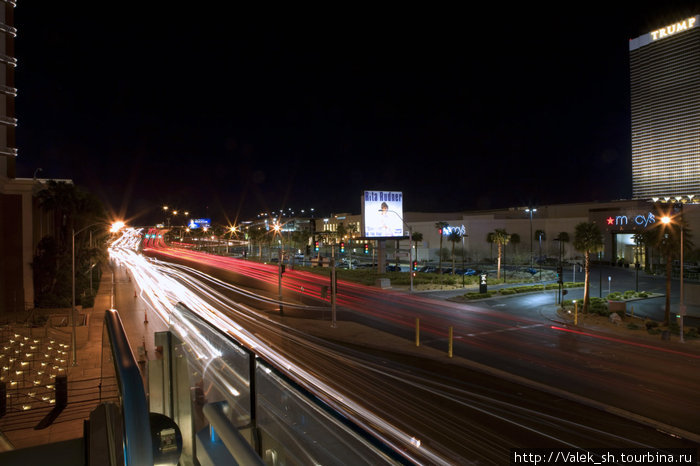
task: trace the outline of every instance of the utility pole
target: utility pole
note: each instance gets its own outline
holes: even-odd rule
[[[335,263],[335,259],[331,257],[331,271],[330,276],[331,284],[330,282],[331,290],[331,318],[332,320],[331,325],[332,329],[337,327],[336,320],[336,304],[337,284],[337,280]]]
[[[282,291],[282,278],[283,270],[282,257],[282,253],[281,248],[278,252],[278,285],[279,307],[280,315],[283,315],[283,306],[282,302],[283,298]]]

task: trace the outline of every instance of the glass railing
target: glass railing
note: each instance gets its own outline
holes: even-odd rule
[[[104,319],[102,345],[102,370],[100,388],[100,405],[90,414],[90,427],[95,434],[90,434],[88,450],[89,464],[122,464],[126,465],[145,464],[154,464],[153,449],[149,411],[141,372],[132,352],[118,312],[114,310],[107,310]]]
[[[184,446],[180,464],[221,464],[227,461],[242,464],[292,465],[321,464],[406,464],[405,458],[353,422],[299,383],[287,377],[285,373],[238,341],[234,337],[202,319],[179,303],[170,315],[170,332],[156,333],[156,345],[162,349],[163,360],[149,361],[150,410],[170,416],[181,428]]]

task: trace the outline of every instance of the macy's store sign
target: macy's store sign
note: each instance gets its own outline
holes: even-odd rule
[[[613,216],[611,215],[606,218],[606,227],[616,226],[623,227],[628,226],[634,228],[645,228],[651,225],[653,225],[656,221],[655,215],[651,212],[645,214],[629,215],[619,215]]]

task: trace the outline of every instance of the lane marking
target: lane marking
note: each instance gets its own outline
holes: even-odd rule
[[[540,323],[539,324],[535,324],[524,326],[515,327],[511,327],[503,329],[473,333],[465,335],[470,337],[488,334],[505,332],[514,331],[525,329],[540,327],[544,326],[546,324]]]

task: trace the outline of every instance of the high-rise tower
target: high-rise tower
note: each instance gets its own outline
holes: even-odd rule
[[[646,199],[684,196],[700,197],[700,15],[683,19],[631,40],[629,45],[630,55],[633,198]]]
[[[0,176],[15,178],[15,159],[17,152],[15,141],[15,129],[17,122],[15,115],[15,98],[18,92],[14,86],[14,69],[17,63],[14,53],[14,39],[16,35],[16,30],[13,26],[14,20],[14,9],[16,2],[11,0],[0,0],[0,7]]]

